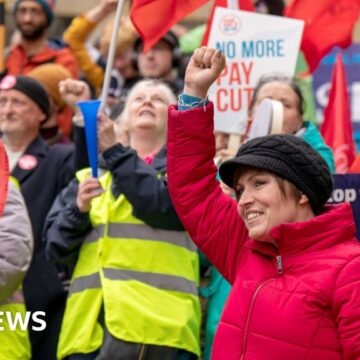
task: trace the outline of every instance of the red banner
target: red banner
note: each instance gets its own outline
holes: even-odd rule
[[[134,0],[131,9],[130,17],[133,23],[144,42],[144,52],[149,49],[162,38],[165,33],[176,23],[210,0]]]
[[[315,70],[323,57],[336,45],[344,48],[350,45],[352,41],[352,33],[360,13],[360,0],[293,0],[285,10],[284,16],[300,19],[305,21],[305,25],[301,48],[303,51],[309,66],[311,73]]]
[[[345,72],[341,54],[338,53],[332,76],[331,87],[328,104],[324,112],[324,120],[320,130],[326,143],[333,149],[336,169],[336,173],[347,173],[355,158],[355,147],[353,139],[353,135],[351,121],[349,97],[347,91],[347,84]]]

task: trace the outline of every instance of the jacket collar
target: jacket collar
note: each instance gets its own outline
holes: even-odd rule
[[[273,244],[256,241],[249,239],[246,244],[247,247],[264,255],[269,256],[277,256],[275,255],[289,256],[311,251],[312,252],[327,249],[355,237],[355,227],[352,210],[350,204],[345,203],[338,205],[330,205],[326,206],[326,211],[322,214],[313,218],[308,221],[299,223],[283,224],[273,228],[270,232],[271,237],[275,240],[277,247]]]
[[[27,155],[31,155],[35,157],[38,161],[45,156],[46,152],[47,152],[48,146],[41,136],[37,136],[34,140],[28,147],[22,156]],[[13,176],[21,183],[36,169],[36,165],[34,168],[28,170],[20,168],[18,164],[17,164],[13,170],[11,174]]]
[[[16,52],[20,53],[22,58],[31,59],[31,62],[41,64],[46,63],[50,63],[55,62],[57,51],[47,46],[31,56],[27,56],[25,51],[22,45],[20,44],[12,50],[14,51],[12,52]]]
[[[156,155],[154,158],[152,165],[156,171],[157,170],[159,172],[167,170],[166,169],[167,153],[167,149],[165,145]]]

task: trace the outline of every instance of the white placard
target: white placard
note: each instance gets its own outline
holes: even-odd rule
[[[216,7],[209,39],[209,46],[221,49],[227,58],[227,63],[226,67],[215,83],[210,89],[209,96],[215,106],[215,130],[230,133],[243,134],[245,130],[247,111],[254,88],[261,75],[271,73],[280,73],[290,76],[294,75],[295,68],[304,25],[303,21],[276,16]]]

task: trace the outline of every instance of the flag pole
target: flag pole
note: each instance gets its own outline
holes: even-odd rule
[[[125,0],[119,0],[114,19],[111,38],[107,60],[107,63],[104,78],[101,99],[101,107],[104,111],[106,108],[106,106],[110,84],[111,74],[114,62],[118,32],[118,30],[120,23],[122,13]]]
[[[5,68],[4,58],[5,56],[4,52],[5,48],[5,1],[7,0],[0,0],[0,73],[4,72]]]

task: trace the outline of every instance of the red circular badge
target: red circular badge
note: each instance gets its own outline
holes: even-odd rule
[[[19,159],[18,164],[18,165],[21,169],[26,170],[30,170],[36,167],[38,162],[36,157],[35,157],[31,155],[24,155]]]
[[[7,75],[9,76],[5,76],[0,83],[0,89],[3,90],[8,90],[13,88],[16,84],[16,77],[12,75]]]

